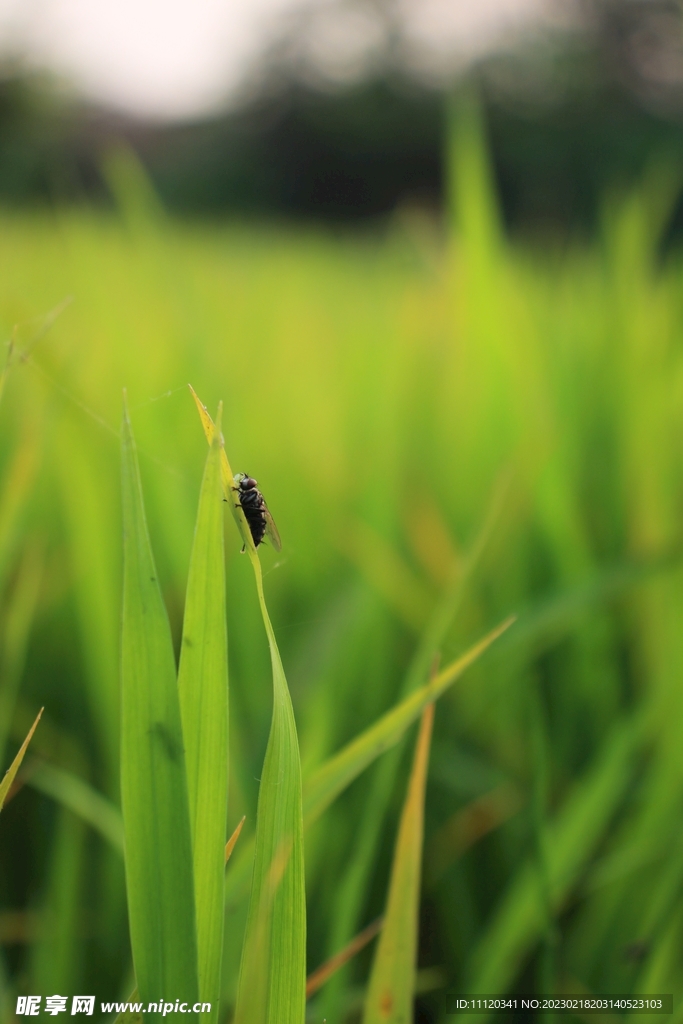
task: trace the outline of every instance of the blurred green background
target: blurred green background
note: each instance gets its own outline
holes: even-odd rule
[[[293,695],[305,773],[369,724],[411,686],[413,658],[437,631],[444,664],[512,611],[519,622],[438,704],[427,794],[417,1022],[443,1021],[445,991],[673,992],[677,1018],[683,1005],[683,575],[683,271],[676,226],[681,186],[681,130],[676,118],[639,104],[636,93],[609,87],[632,119],[577,118],[573,136],[550,114],[527,119],[527,156],[483,74],[477,87],[430,99],[434,141],[428,193],[390,191],[367,212],[389,215],[340,228],[338,209],[295,224],[296,206],[259,201],[259,219],[219,219],[208,187],[196,218],[175,214],[162,159],[145,168],[125,142],[92,149],[93,187],[57,198],[39,189],[9,196],[0,215],[0,319],[7,355],[0,419],[0,748],[7,766],[40,706],[46,706],[17,792],[0,818],[0,1021],[13,1020],[16,994],[96,992],[99,1000],[126,997],[132,985],[118,819],[118,660],[121,560],[118,435],[122,388],[126,386],[139,449],[153,547],[177,643],[205,444],[186,385],[190,381],[211,410],[223,399],[226,446],[234,469],[255,475],[280,528],[283,552],[263,551],[268,600]],[[408,745],[364,774],[306,836],[310,970],[382,912],[407,768]],[[227,528],[232,757],[229,829],[245,814],[251,832],[271,709],[268,653],[248,566],[231,522]],[[356,1020],[370,959],[367,950],[327,985],[311,1005],[311,1020]],[[229,888],[223,1013],[230,1020],[246,905]],[[572,139],[599,137],[609,158],[578,160]],[[567,179],[541,170],[573,162],[582,171]],[[528,202],[504,186],[516,165]],[[542,178],[549,188],[533,208],[533,182]]]

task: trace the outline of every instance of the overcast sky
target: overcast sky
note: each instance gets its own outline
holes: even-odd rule
[[[88,97],[129,112],[161,118],[191,117],[214,109],[233,98],[271,41],[281,33],[285,20],[303,6],[304,0],[0,0],[0,52],[18,56],[30,66],[54,70]],[[555,21],[570,0],[392,0],[410,42],[408,58],[422,73],[442,73],[444,68],[510,38],[530,25]],[[361,73],[381,46],[382,34],[379,20],[372,15],[372,5],[355,0],[306,0],[306,33],[299,33],[300,57],[333,79],[342,80]]]

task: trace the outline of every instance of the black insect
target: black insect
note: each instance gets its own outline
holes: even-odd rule
[[[259,546],[266,536],[270,540],[276,551],[281,550],[281,540],[278,531],[271,514],[261,493],[258,489],[256,480],[247,474],[237,473],[234,477],[235,485],[232,489],[239,495],[237,505],[241,507],[248,524],[255,547]]]

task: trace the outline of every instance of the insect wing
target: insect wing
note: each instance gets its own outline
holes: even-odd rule
[[[266,525],[265,534],[269,539],[274,549],[279,552],[282,546],[280,535],[272,516],[264,501],[264,506],[263,510],[265,515]]]

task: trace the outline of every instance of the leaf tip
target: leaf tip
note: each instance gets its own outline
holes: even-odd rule
[[[188,387],[198,409],[201,417],[203,413],[204,414],[208,415],[208,411],[206,407],[199,397],[197,393],[194,389],[192,385],[188,383]]]
[[[212,440],[212,444],[214,444],[218,447],[224,447],[224,440],[221,429],[222,425],[223,404],[222,400],[219,402],[214,423],[215,430]]]
[[[226,844],[225,851],[225,863],[227,863],[231,856],[240,834],[243,826],[246,819],[246,815],[243,816],[230,837]]]

